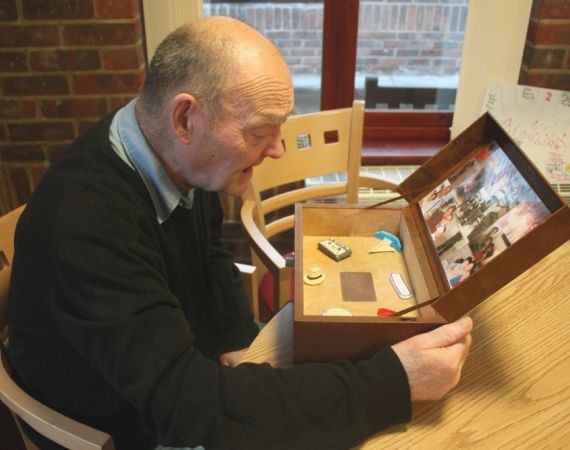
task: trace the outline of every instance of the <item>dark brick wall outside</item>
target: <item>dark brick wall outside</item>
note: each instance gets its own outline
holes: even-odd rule
[[[459,69],[468,0],[360,0],[359,38],[357,57],[357,73],[389,74],[443,75],[457,74]],[[256,2],[250,3],[218,2],[204,5],[204,15],[228,15],[239,18],[250,24],[272,39],[281,50],[294,74],[321,74],[323,7],[322,2],[301,4],[294,2],[284,3]]]
[[[102,115],[126,103],[137,93],[145,72],[140,4],[138,0],[0,0],[0,212],[4,213],[26,202],[49,165],[72,141]]]
[[[540,87],[564,90],[570,90],[570,0],[534,0],[527,35],[519,83]]]

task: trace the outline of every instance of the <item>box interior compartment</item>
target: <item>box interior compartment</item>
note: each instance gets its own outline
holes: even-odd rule
[[[321,316],[325,320],[337,320],[340,318],[322,315],[331,308],[339,308],[350,312],[353,319],[369,317],[377,321],[394,321],[402,318],[377,316],[379,308],[399,311],[424,302],[438,295],[432,273],[427,264],[422,264],[426,258],[413,218],[407,209],[389,207],[370,209],[362,207],[337,207],[333,205],[313,207],[304,204],[302,211],[302,232],[297,235],[301,242],[302,252],[295,255],[302,260],[295,264],[301,272],[295,279],[302,279],[312,267],[320,267],[325,278],[321,284],[313,285],[300,282],[295,292],[303,292],[296,300],[296,309],[304,316]],[[318,249],[318,242],[332,238],[352,249],[352,255],[337,262]],[[399,237],[402,244],[402,252],[369,253],[381,241],[374,235],[374,231],[386,231]],[[398,296],[389,279],[390,273],[400,273],[412,294],[411,298],[403,299]],[[417,320],[440,321],[431,307],[427,307],[403,315],[405,321],[413,318]],[[360,282],[358,287],[347,281],[352,274],[369,274],[372,284]],[[363,299],[356,299],[361,294]]]

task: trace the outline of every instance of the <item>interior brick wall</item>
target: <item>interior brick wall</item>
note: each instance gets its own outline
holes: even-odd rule
[[[534,0],[528,30],[519,83],[535,86],[570,91],[570,0]]]
[[[138,91],[145,73],[141,8],[138,0],[0,0],[0,210],[4,213],[27,201],[51,162],[82,132],[104,114],[128,102]]]

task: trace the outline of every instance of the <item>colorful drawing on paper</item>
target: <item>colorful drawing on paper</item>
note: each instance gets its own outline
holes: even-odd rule
[[[489,111],[527,155],[548,180],[552,183],[570,183],[570,92],[518,85],[510,85],[496,84],[489,87],[483,105],[482,112]]]

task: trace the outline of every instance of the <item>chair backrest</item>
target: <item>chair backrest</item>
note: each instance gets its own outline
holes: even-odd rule
[[[24,208],[23,205],[0,218],[0,292],[0,334],[2,338],[0,348],[0,400],[10,409],[13,414],[25,422],[37,432],[52,441],[67,448],[95,450],[99,449],[114,450],[114,444],[111,436],[105,433],[71,419],[38,402],[19,387],[11,378],[4,346],[6,335],[8,316],[7,301],[10,278],[10,269],[14,252],[14,235],[16,224]],[[37,448],[20,429],[23,440],[29,450]]]
[[[0,332],[7,324],[7,299],[10,280],[11,267],[14,251],[14,235],[17,222],[25,206],[21,206],[0,217]]]
[[[293,227],[293,215],[283,218],[271,223],[265,218],[269,213],[296,203],[320,197],[347,194],[347,202],[354,203],[358,199],[358,177],[360,170],[364,109],[364,101],[355,101],[352,107],[292,116],[283,125],[281,131],[285,153],[279,160],[267,159],[255,169],[246,191],[242,196],[242,203],[255,202],[255,220],[263,234],[268,238]],[[337,173],[346,173],[346,180],[300,188],[276,194],[275,189],[311,178],[328,175]],[[273,195],[262,200],[262,193],[273,189]]]

